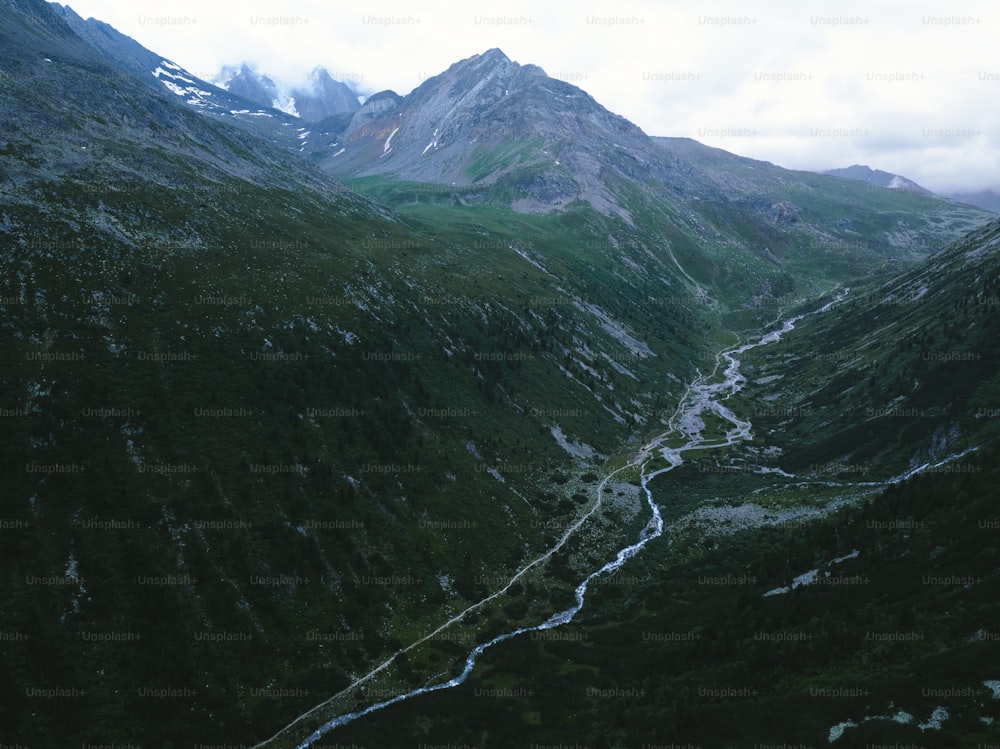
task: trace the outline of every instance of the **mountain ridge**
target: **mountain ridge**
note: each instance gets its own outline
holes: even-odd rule
[[[212,81],[228,91],[266,107],[279,109],[298,118],[307,123],[317,122],[339,114],[355,112],[361,106],[358,95],[346,83],[333,79],[324,67],[318,66],[312,70],[303,84],[289,87],[279,87],[271,77],[258,72],[254,65],[244,63],[237,66],[225,66]]]
[[[874,186],[892,189],[904,189],[927,195],[933,195],[931,191],[904,177],[877,169],[873,169],[866,165],[853,165],[849,167],[826,170],[820,173],[860,181]]]
[[[945,196],[954,200],[972,205],[996,213],[1000,213],[1000,193],[990,189],[973,192],[959,192],[949,193]]]

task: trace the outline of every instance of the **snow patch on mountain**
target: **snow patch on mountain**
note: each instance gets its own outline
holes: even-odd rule
[[[399,125],[389,134],[384,144],[383,151],[383,156],[391,152],[391,141],[393,137],[399,130]]]
[[[300,117],[299,113],[296,108],[296,102],[295,97],[289,94],[282,94],[272,100],[272,106],[273,108],[295,117]]]
[[[435,127],[432,139],[424,149],[421,154],[422,155],[426,154],[429,149],[433,148],[436,150],[438,147],[438,143],[439,129]]]
[[[913,715],[899,708],[894,714],[867,716],[861,720],[861,724],[873,721],[888,721],[903,725],[911,725],[915,719]],[[949,712],[943,707],[937,707],[926,722],[916,725],[921,731],[932,730],[940,731],[943,722],[949,718]],[[839,740],[847,728],[857,728],[860,724],[852,720],[846,720],[830,728],[827,741],[832,744]],[[888,709],[893,710],[894,706],[891,702]]]
[[[181,74],[170,72],[167,68],[184,72],[182,68],[163,59],[158,67],[152,71],[152,75],[158,79],[163,85],[178,96],[191,97],[186,100],[189,105],[203,107],[218,107],[211,99],[212,93],[199,88],[193,79]],[[180,85],[175,81],[180,81],[189,85]]]
[[[950,717],[946,708],[942,707],[937,707],[932,713],[929,719],[924,723],[918,724],[918,728],[923,731],[930,730],[935,730],[940,731],[942,727],[942,723]]]

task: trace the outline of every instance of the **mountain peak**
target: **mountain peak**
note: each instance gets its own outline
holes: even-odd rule
[[[326,68],[322,65],[318,65],[312,69],[307,78],[311,81],[318,81],[320,82],[328,80],[333,80]]]
[[[454,64],[449,70],[463,70],[472,71],[478,76],[491,75],[495,73],[513,72],[520,69],[520,65],[513,61],[499,48],[492,48],[482,53],[473,55]]]
[[[473,59],[478,58],[484,61],[507,62],[511,62],[510,58],[499,48],[494,47],[487,50],[481,54],[474,57]]]
[[[497,184],[517,185],[516,211],[543,213],[562,208],[579,199],[589,203],[600,213],[632,219],[607,181],[609,172],[630,185],[643,185],[653,172],[664,177],[662,152],[637,127],[603,108],[583,91],[569,83],[550,78],[538,66],[514,62],[497,47],[453,63],[444,73],[428,78],[407,96],[381,100],[373,96],[342,131],[330,134],[330,143],[322,167],[338,175],[392,174],[404,180],[493,189]],[[642,153],[642,157],[624,157],[617,151]],[[611,156],[608,152],[611,144],[617,147]]]
[[[457,65],[470,65],[477,70],[502,71],[532,73],[548,77],[544,70],[540,67],[531,63],[522,65],[511,59],[499,48],[492,48],[480,54],[471,57],[458,63]]]
[[[317,64],[300,85],[290,88],[261,73],[255,64],[245,62],[239,65],[225,66],[215,79],[216,83],[232,93],[261,105],[276,108],[298,117],[307,122],[316,122],[336,114],[356,111],[360,106],[357,93],[348,85],[333,78],[324,66]]]

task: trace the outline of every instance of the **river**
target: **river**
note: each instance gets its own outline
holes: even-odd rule
[[[583,607],[590,584],[598,577],[615,572],[653,540],[663,533],[664,526],[659,506],[654,499],[648,484],[658,476],[683,464],[683,453],[693,450],[715,449],[729,446],[751,438],[751,422],[739,419],[723,402],[741,390],[746,380],[740,372],[740,355],[749,350],[776,342],[806,315],[825,312],[847,295],[844,289],[832,301],[817,310],[785,320],[780,329],[762,335],[758,340],[721,351],[716,357],[716,365],[712,372],[699,375],[687,388],[668,424],[667,429],[644,445],[628,463],[606,475],[597,487],[597,500],[579,520],[573,524],[551,549],[522,568],[503,588],[464,610],[424,637],[404,649],[404,653],[427,641],[471,612],[502,595],[530,570],[548,560],[601,505],[606,485],[617,475],[629,469],[640,468],[640,483],[652,516],[635,542],[621,549],[613,559],[591,573],[575,587],[575,604],[536,625],[514,629],[477,646],[468,655],[461,673],[446,681],[414,689],[356,711],[336,716],[323,724],[297,745],[297,749],[308,749],[330,731],[397,703],[428,693],[453,688],[465,682],[482,653],[500,643],[527,633],[553,629],[570,622]],[[706,438],[703,433],[705,425],[701,415],[711,411],[729,425],[724,438]],[[253,748],[263,749],[328,703],[323,703],[298,718],[269,740]],[[347,691],[369,680],[392,663],[392,657],[348,686]],[[669,447],[665,443],[680,436],[686,441],[679,447]],[[712,382],[723,365],[723,379],[718,382]],[[666,464],[652,469],[651,464],[661,464]]]

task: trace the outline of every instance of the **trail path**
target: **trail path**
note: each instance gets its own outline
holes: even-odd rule
[[[687,388],[664,431],[641,447],[630,461],[606,475],[597,486],[597,498],[586,513],[573,523],[550,549],[524,566],[500,589],[466,608],[354,681],[339,693],[296,718],[271,738],[257,745],[252,749],[271,749],[309,718],[316,715],[333,702],[386,670],[398,655],[411,651],[501,596],[532,570],[546,562],[565,545],[572,535],[602,507],[607,484],[621,473],[636,468],[640,468],[640,482],[652,515],[636,542],[621,549],[612,560],[590,574],[575,588],[575,604],[536,625],[514,629],[477,646],[468,654],[462,672],[447,681],[414,689],[356,711],[336,716],[328,720],[297,745],[297,749],[307,749],[323,736],[336,728],[397,703],[427,693],[455,687],[465,682],[483,652],[500,643],[526,633],[552,629],[570,622],[583,607],[589,586],[594,579],[617,570],[651,541],[663,533],[663,522],[660,510],[648,485],[656,477],[683,464],[682,454],[687,451],[724,448],[751,438],[751,423],[738,418],[723,402],[742,388],[747,380],[739,373],[741,353],[776,342],[806,315],[799,315],[785,321],[780,329],[761,336],[758,340],[721,351],[716,356],[716,363],[712,372],[699,375]],[[730,425],[723,437],[704,437],[705,424],[701,416],[707,412],[713,413]],[[845,297],[847,292],[843,291],[831,302],[809,314],[823,313]],[[685,440],[680,447],[670,447],[665,443],[679,439]],[[723,380],[712,382],[723,365]]]

